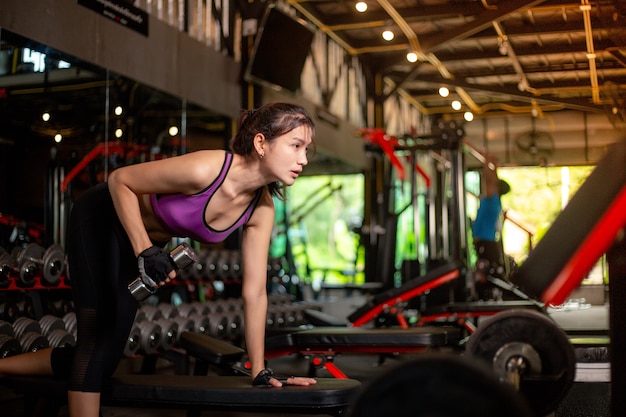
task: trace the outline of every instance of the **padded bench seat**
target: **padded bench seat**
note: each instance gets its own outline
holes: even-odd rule
[[[353,397],[360,387],[360,382],[352,379],[318,378],[316,385],[306,387],[294,386],[285,386],[281,388],[253,387],[248,376],[197,376],[162,374],[152,375],[128,375],[114,376],[102,393],[102,405],[150,408],[166,408],[187,410],[189,415],[198,415],[203,410],[223,410],[241,412],[291,414],[325,414],[335,416],[344,413]],[[52,377],[32,376],[11,376],[0,379],[0,383],[23,395],[26,407],[34,405],[36,400],[42,398],[52,399],[63,405],[66,397],[66,381]]]
[[[396,352],[419,351],[425,348],[457,345],[460,340],[460,329],[452,327],[414,327],[406,329],[400,328],[372,328],[340,327],[330,326],[303,330],[288,334],[275,336],[266,338],[266,354],[271,355],[272,351],[281,351],[284,355],[285,351],[298,352],[317,349],[340,352],[350,352],[354,353],[363,352]]]
[[[474,314],[478,315],[481,313],[496,313],[508,310],[524,308],[533,309],[542,312],[544,311],[542,307],[535,302],[522,300],[509,300],[505,301],[485,301],[463,302],[457,302],[431,307],[422,314],[425,316],[444,314],[466,314],[470,315]]]

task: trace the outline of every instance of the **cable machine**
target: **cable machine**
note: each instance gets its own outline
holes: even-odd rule
[[[366,197],[365,218],[361,233],[361,242],[366,252],[365,282],[382,282],[384,290],[398,286],[407,280],[425,273],[443,262],[458,261],[466,265],[468,258],[464,176],[465,166],[464,155],[461,147],[464,130],[453,121],[436,125],[431,135],[416,137],[406,136],[399,138],[388,135],[381,129],[364,129],[359,132],[364,140],[370,166],[366,178]],[[457,280],[445,297],[452,297],[465,290],[463,280]]]

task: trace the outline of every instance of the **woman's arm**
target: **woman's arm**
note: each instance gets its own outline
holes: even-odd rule
[[[243,273],[242,286],[242,295],[244,303],[244,328],[247,353],[251,362],[251,371],[254,378],[265,366],[265,355],[264,351],[265,339],[265,331],[267,312],[267,269],[269,245],[274,222],[274,215],[275,211],[273,201],[266,189],[263,194],[252,216],[244,228],[242,244],[242,269]]]
[[[266,189],[255,210],[253,215],[244,228],[242,245],[243,279],[242,295],[244,302],[244,328],[247,352],[251,365],[251,374],[254,379],[265,367],[265,332],[268,302],[267,295],[267,269],[269,245],[274,222],[275,209],[272,198]],[[311,385],[317,383],[313,377],[291,377],[285,378],[284,382],[291,385]],[[279,387],[283,385],[278,379],[270,378],[268,383],[275,387]]]
[[[158,193],[182,193],[191,194],[199,191],[208,185],[217,174],[223,163],[223,152],[199,151],[180,156],[121,167],[113,171],[108,178],[108,185],[117,214],[129,238],[136,256],[152,245],[146,229],[143,222],[139,199],[145,194]]]

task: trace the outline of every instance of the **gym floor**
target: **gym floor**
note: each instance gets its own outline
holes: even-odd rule
[[[609,395],[610,383],[602,381],[586,382],[575,382],[567,396],[561,403],[556,411],[547,417],[609,417]],[[335,360],[336,365],[351,378],[366,383],[381,372],[391,367],[412,359],[413,355],[404,354],[387,358],[381,363],[379,356],[368,354],[358,355],[340,355]],[[554,310],[549,313],[563,328],[606,329],[608,325],[608,306],[594,306],[590,308]],[[185,410],[109,407],[103,407],[101,417],[186,417]],[[323,311],[344,320],[348,314],[363,304],[365,299],[354,295],[350,297],[329,297],[323,307]],[[292,355],[292,356],[270,359],[268,365],[278,373],[289,375],[307,375],[308,363],[305,359]],[[25,417],[22,398],[16,396],[5,388],[0,387],[0,417]],[[202,417],[276,417],[277,414],[225,412],[202,412]],[[326,371],[321,370],[317,377],[331,377]],[[62,409],[58,417],[68,417],[67,410]],[[171,372],[166,365],[159,368],[159,372]],[[282,415],[282,417],[295,417],[295,415]]]

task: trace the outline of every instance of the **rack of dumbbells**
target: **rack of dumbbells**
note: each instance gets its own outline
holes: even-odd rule
[[[4,296],[0,298],[0,358],[24,352],[34,351],[47,347],[75,345],[76,320],[71,303],[65,291],[60,291],[57,297],[47,297],[48,290],[70,290],[70,281],[65,275],[65,254],[62,247],[55,244],[45,247],[37,243],[29,243],[23,247],[14,247],[10,252],[0,246],[0,290]]]
[[[243,305],[240,295],[241,276],[240,252],[235,250],[202,249],[195,265],[179,272],[178,278],[169,285],[189,291],[200,291],[199,288],[212,288],[201,297],[195,294],[190,298],[205,300],[175,303],[165,302],[166,296],[159,297],[159,292],[153,297],[139,304],[134,325],[129,335],[124,354],[130,358],[142,358],[146,369],[154,365],[156,358],[164,358],[172,361],[178,366],[187,360],[184,350],[179,347],[180,336],[184,331],[200,333],[241,346],[243,339]],[[71,300],[71,282],[65,271],[66,262],[64,250],[57,244],[45,248],[35,243],[30,243],[24,247],[15,248],[10,252],[0,247],[0,322],[0,358],[47,347],[74,345],[76,341],[76,318]],[[293,296],[286,294],[270,294],[267,319],[268,330],[305,325],[304,309],[320,309],[313,303],[295,301]],[[277,273],[268,264],[268,274]]]
[[[230,343],[234,346],[242,347],[244,326],[243,303],[242,298],[218,298],[213,300],[186,302],[176,305],[166,302],[156,304],[142,303],[138,309],[125,351],[127,357],[143,357],[142,373],[153,372],[158,358],[165,359],[173,363],[177,370],[176,373],[185,374],[189,373],[186,352],[178,345],[183,332],[200,333]],[[315,303],[295,301],[292,295],[285,294],[269,294],[267,321],[268,331],[308,325],[303,312],[308,309],[320,309]]]

